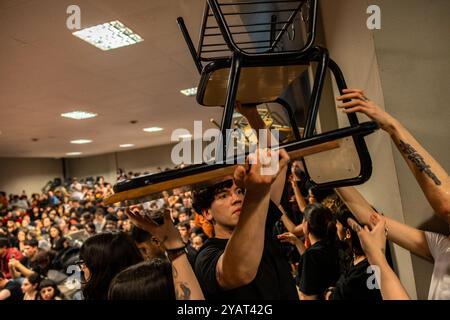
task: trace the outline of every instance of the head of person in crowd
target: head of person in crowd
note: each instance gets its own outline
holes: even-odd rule
[[[363,250],[358,236],[356,232],[352,229],[348,223],[348,218],[352,218],[353,220],[358,221],[350,211],[346,205],[341,205],[336,213],[336,223],[337,235],[340,241],[345,244],[344,246],[348,253],[350,258],[365,256],[365,254]]]
[[[112,279],[122,270],[143,260],[142,256],[132,239],[126,233],[120,232],[115,233],[101,233],[87,239],[82,246],[80,252],[80,265],[84,280],[82,289],[85,300],[106,300],[109,286]]]
[[[221,182],[215,184],[197,191],[194,194],[193,206],[196,212],[203,215],[206,219],[212,223],[214,227],[214,232],[217,237],[225,234],[227,238],[231,234],[238,223],[241,210],[244,199],[245,190],[237,186],[232,178],[228,177]]]
[[[117,230],[118,223],[118,219],[117,218],[114,214],[114,212],[112,213],[108,213],[105,217],[106,221],[104,229],[106,230],[104,231],[112,231]]]
[[[38,242],[36,239],[32,239],[30,240],[26,240],[24,244],[23,252],[24,256],[28,258],[29,259],[33,259],[36,255],[38,251]]]
[[[192,238],[192,247],[197,251],[199,251],[204,244],[204,243],[208,238],[205,234],[201,233],[196,235]]]
[[[329,244],[333,244],[336,239],[336,222],[331,210],[321,204],[318,203],[308,204],[304,211],[303,228],[304,234],[309,238],[310,242],[323,241],[327,242]]]
[[[58,288],[56,283],[52,280],[48,279],[45,279],[41,281],[39,285],[39,289],[40,299],[43,300],[49,301],[50,300],[55,300],[59,299],[60,292]]]
[[[84,212],[81,216],[80,218],[80,222],[83,226],[84,225],[92,221],[92,216],[89,212]]]
[[[10,246],[10,242],[9,242],[8,238],[4,237],[0,237],[0,258],[2,258],[7,254],[9,246]]]
[[[57,225],[53,225],[50,227],[49,236],[50,234],[50,239],[53,241],[59,240],[62,236],[62,232],[61,231]]]
[[[343,204],[342,200],[339,197],[336,193],[331,193],[333,194],[329,195],[322,200],[322,204],[329,209],[330,209],[333,214],[336,214],[340,208]]]
[[[142,255],[145,260],[151,260],[155,258],[166,259],[165,251],[160,241],[154,236],[148,232],[137,227],[133,226],[131,230],[131,237],[140,251]]]
[[[172,273],[172,267],[170,262],[166,259],[155,258],[129,267],[115,276],[110,285],[108,295],[108,300],[175,300],[175,291]]]
[[[26,229],[21,228],[21,229],[18,230],[17,235],[17,239],[20,243],[24,243],[26,239],[27,233]]]
[[[94,235],[96,234],[96,230],[95,226],[93,222],[88,222],[84,227],[86,231],[89,235]]]
[[[51,218],[47,216],[48,217],[43,218],[42,225],[43,223],[43,228],[46,228],[44,229],[49,230],[50,226],[51,228],[52,222]]]
[[[178,220],[180,223],[184,221],[189,221],[190,218],[188,214],[185,210],[180,210],[178,214]]]
[[[21,288],[23,293],[24,293],[24,300],[37,300],[39,296],[38,292],[39,290],[39,286],[42,278],[41,277],[38,273],[33,272],[32,274],[27,277],[23,280]]]
[[[187,243],[187,241],[188,243],[190,238],[189,234],[190,230],[190,226],[189,221],[185,220],[183,221],[181,221],[177,226],[179,232],[182,238],[183,242]]]
[[[191,240],[196,236],[199,234],[204,233],[202,228],[201,227],[193,226],[195,227],[191,227],[190,232],[190,236]]]
[[[335,193],[334,192],[332,189],[319,189],[315,187],[312,187],[308,189],[308,202],[311,204],[317,203],[321,203],[326,197],[331,195]]]

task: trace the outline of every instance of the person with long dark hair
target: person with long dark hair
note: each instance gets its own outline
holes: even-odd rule
[[[326,300],[382,300],[381,294],[378,283],[372,283],[371,278],[376,270],[372,270],[370,264],[362,247],[357,233],[351,227],[348,223],[348,218],[355,219],[353,215],[344,204],[337,210],[336,217],[336,225],[338,238],[344,246],[346,250],[345,268],[342,273],[335,287],[330,287],[326,294]]]
[[[288,242],[295,245],[301,256],[299,265],[297,278],[300,291],[300,300],[313,300],[322,299],[327,288],[335,285],[339,275],[339,260],[338,249],[336,243],[336,223],[332,212],[326,207],[318,203],[308,204],[304,211],[303,229],[306,239],[310,243],[310,247],[306,248],[302,241],[293,234],[288,232],[278,236],[281,242]]]
[[[81,248],[80,253],[80,259],[79,263],[84,279],[82,290],[85,300],[106,300],[110,283],[113,278],[120,272],[128,267],[143,261],[143,258],[133,241],[126,233],[121,232],[117,233],[104,233],[98,234],[87,239]]]
[[[39,286],[42,279],[42,277],[37,273],[33,272],[30,276],[27,277],[23,280],[21,288],[24,295],[23,300],[36,300],[40,297],[39,290]]]

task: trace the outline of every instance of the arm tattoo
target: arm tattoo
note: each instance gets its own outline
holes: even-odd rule
[[[175,287],[175,291],[176,299],[179,300],[189,300],[191,295],[191,291],[186,282],[181,282],[177,281],[178,276],[178,272],[176,268],[172,265],[173,280],[174,278]]]
[[[438,178],[431,170],[429,165],[425,163],[424,159],[423,158],[411,145],[406,143],[401,140],[400,139],[399,146],[400,150],[404,153],[411,162],[422,172],[423,172],[431,178],[436,185],[441,185],[441,181]]]
[[[177,281],[175,290],[176,292],[176,299],[179,300],[188,300],[190,299],[191,291],[186,282],[178,282]]]

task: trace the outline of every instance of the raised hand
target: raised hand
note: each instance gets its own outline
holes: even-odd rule
[[[380,106],[366,97],[362,89],[344,89],[342,93],[345,93],[337,98],[338,101],[349,100],[351,99],[351,101],[338,106],[343,112],[348,113],[360,112],[365,114],[370,118],[378,123],[382,129],[389,132],[393,122],[394,122],[394,118],[386,112],[382,110]]]

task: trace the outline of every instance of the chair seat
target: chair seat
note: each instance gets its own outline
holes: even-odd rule
[[[244,104],[257,104],[274,102],[292,82],[308,69],[309,65],[260,66],[242,67],[237,95],[237,100]],[[224,106],[225,104],[228,81],[230,71],[230,67],[221,67],[219,68],[211,68],[211,71],[203,72],[197,95],[197,101],[200,105],[211,107]],[[206,66],[205,70],[209,69]]]

